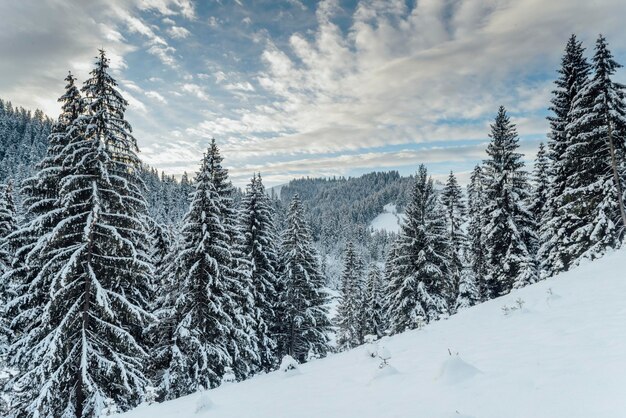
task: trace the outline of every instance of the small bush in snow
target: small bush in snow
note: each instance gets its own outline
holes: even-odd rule
[[[382,361],[379,366],[381,369],[387,366],[388,366],[388,361],[391,357],[390,351],[384,346],[380,346],[378,349],[378,356]]]
[[[520,298],[519,298],[515,301],[515,305],[511,306],[503,305],[502,310],[504,315],[507,316],[513,312],[522,310],[523,306],[525,302]]]

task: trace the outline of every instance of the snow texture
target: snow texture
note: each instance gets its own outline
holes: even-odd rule
[[[397,233],[400,231],[400,223],[404,216],[403,214],[398,214],[396,205],[391,203],[384,206],[382,213],[376,216],[372,221],[370,225],[371,228],[376,231],[383,231]]]
[[[418,330],[411,331],[386,339],[384,343],[393,355],[391,361],[399,373],[372,380],[380,360],[368,357],[364,346],[298,366],[302,372],[297,380],[282,379],[283,371],[257,376],[247,381],[211,390],[209,395],[220,406],[211,410],[211,418],[355,417],[364,418],[421,416],[431,418],[604,418],[623,417],[626,410],[626,398],[622,395],[626,384],[626,327],[622,324],[626,311],[623,301],[626,285],[623,279],[626,266],[626,251],[618,251],[566,273],[512,292],[507,295],[467,309],[446,320],[433,322]],[[122,418],[194,417],[197,394],[179,399],[131,411]],[[524,300],[529,312],[523,315],[503,316],[501,310],[503,305],[514,306],[518,298]],[[460,381],[458,375],[468,376],[468,368],[482,371]],[[457,375],[456,384],[446,382],[448,375]],[[450,356],[448,349],[460,354],[457,360]],[[444,367],[446,379],[439,378]]]

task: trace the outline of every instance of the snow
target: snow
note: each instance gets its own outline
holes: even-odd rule
[[[626,292],[626,251],[618,251],[559,276],[512,292],[508,295],[462,311],[446,320],[431,323],[422,329],[408,332],[371,344],[382,344],[391,355],[387,367],[380,369],[381,360],[367,354],[373,347],[367,345],[297,366],[300,373],[285,379],[281,371],[257,376],[247,381],[221,387],[208,392],[213,402],[209,412],[196,414],[198,393],[166,403],[143,407],[120,416],[124,418],[206,417],[219,418],[346,417],[365,418],[398,417],[459,418],[616,418],[626,416],[626,337],[624,296]],[[502,307],[517,308],[523,306],[504,315]]]
[[[400,231],[400,223],[404,216],[403,214],[398,214],[396,205],[391,203],[384,206],[383,212],[375,217],[370,224],[371,228],[376,231],[383,231],[397,233]]]
[[[283,358],[279,367],[279,371],[283,372],[283,376],[292,376],[300,374],[299,369],[299,364],[294,358],[289,355],[285,355]]]

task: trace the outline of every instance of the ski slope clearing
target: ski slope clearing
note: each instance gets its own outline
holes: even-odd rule
[[[401,230],[400,229],[401,219],[403,218],[404,214],[398,214],[396,205],[392,204],[388,204],[383,207],[383,212],[375,217],[370,224],[370,227],[374,230],[379,231],[383,231],[397,233]]]
[[[366,346],[301,365],[287,372],[279,371],[166,403],[140,407],[121,416],[125,418],[205,417],[218,418],[331,418],[335,417],[376,418],[406,417],[439,418],[618,418],[626,415],[626,251],[619,251],[562,275],[516,291],[415,331],[385,339],[377,345]],[[381,359],[368,356],[369,351],[388,359],[388,365],[380,370]]]

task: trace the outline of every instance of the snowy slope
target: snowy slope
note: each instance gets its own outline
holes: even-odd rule
[[[206,392],[204,396],[197,394],[159,405],[143,406],[126,414],[124,418],[204,417],[219,418],[323,418],[343,417],[374,418],[408,417],[425,418],[591,418],[626,417],[626,252],[621,251],[567,273],[457,314],[446,321],[435,322],[420,330],[408,332],[385,340],[384,344],[391,355],[390,364],[397,372],[390,368],[378,371],[379,360],[367,356],[367,346],[302,365],[297,373],[276,372]],[[522,309],[515,309],[504,315],[503,306],[514,307],[518,299],[523,301]]]
[[[380,231],[384,231],[396,233],[400,232],[400,223],[404,216],[403,214],[398,214],[397,211],[396,205],[392,204],[388,204],[384,206],[383,212],[375,217],[370,224],[370,226],[373,230]]]

